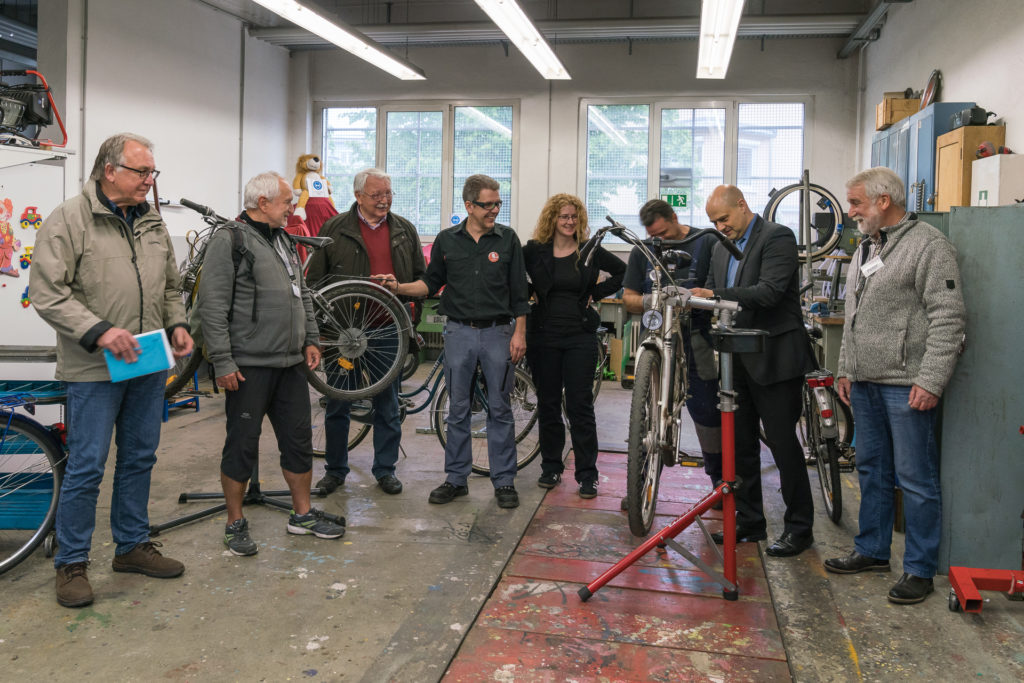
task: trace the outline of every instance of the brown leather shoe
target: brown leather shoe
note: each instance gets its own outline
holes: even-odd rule
[[[138,544],[130,551],[122,555],[115,555],[112,564],[112,569],[116,572],[134,572],[157,578],[173,578],[181,575],[185,568],[182,562],[163,556],[156,548],[163,546],[157,542],[147,541]]]
[[[87,568],[88,562],[78,562],[65,565],[56,568],[56,599],[60,605],[72,608],[84,607],[92,603],[94,598],[92,589],[87,577]]]

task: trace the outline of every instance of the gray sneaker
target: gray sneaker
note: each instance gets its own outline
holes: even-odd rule
[[[323,518],[323,512],[312,507],[309,512],[303,515],[299,515],[292,511],[287,525],[288,533],[301,535],[312,534],[319,538],[328,539],[334,539],[341,538],[345,533],[345,524],[338,524]]]
[[[250,556],[258,553],[258,546],[251,538],[248,527],[248,523],[245,518],[241,518],[230,524],[226,525],[224,536],[224,543],[231,552],[238,556]]]

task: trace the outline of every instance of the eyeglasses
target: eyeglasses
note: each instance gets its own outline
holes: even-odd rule
[[[370,194],[363,192],[361,193],[373,200],[373,201],[378,202],[384,199],[392,199],[394,196],[394,192],[390,191],[375,192],[377,193]]]
[[[502,200],[491,202],[480,202],[475,200],[471,202],[471,203],[487,211],[491,211],[496,208],[500,210],[503,203]]]
[[[139,176],[141,180],[146,180],[151,176],[155,181],[160,174],[160,171],[155,169],[149,170],[142,170],[126,166],[122,164],[118,164],[119,167],[133,172]]]
[[[579,215],[559,215],[556,217],[560,220],[567,222],[579,222]]]

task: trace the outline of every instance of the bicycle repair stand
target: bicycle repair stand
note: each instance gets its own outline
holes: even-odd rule
[[[578,594],[583,601],[587,601],[594,593],[654,548],[669,546],[712,579],[722,585],[724,599],[734,601],[738,599],[736,553],[736,534],[734,489],[738,484],[735,472],[735,433],[734,414],[737,406],[733,380],[732,355],[736,353],[753,353],[762,351],[767,331],[732,328],[733,312],[722,308],[719,312],[719,326],[712,331],[714,349],[719,352],[722,452],[722,481],[688,511],[671,524],[655,534],[592,582],[579,589]],[[675,537],[696,521],[700,524],[707,542],[715,551],[722,563],[724,575],[719,573],[676,541]],[[723,549],[719,551],[699,518],[718,501],[723,501]]]
[[[259,481],[259,464],[257,460],[242,502],[243,506],[258,504],[276,508],[288,512],[292,511],[292,505],[277,499],[281,497],[288,497],[292,493],[288,490],[261,491]],[[173,528],[217,514],[226,510],[228,505],[223,503],[161,524],[150,526],[150,535],[156,537],[163,531]],[[223,493],[201,493],[180,493],[178,500],[179,505],[192,501],[223,499]],[[345,526],[346,522],[344,517],[334,515],[321,511],[320,513],[324,519]],[[319,494],[321,489],[311,489],[311,494]]]

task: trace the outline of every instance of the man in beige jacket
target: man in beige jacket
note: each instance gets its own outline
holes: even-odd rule
[[[100,486],[115,424],[117,453],[110,515],[112,534],[116,547],[112,567],[116,572],[134,572],[159,578],[173,578],[183,573],[184,564],[161,555],[149,538],[148,505],[151,473],[159,440],[166,370],[114,383],[110,378],[102,349],[131,364],[139,359],[135,335],[165,328],[177,357],[191,353],[193,344],[186,324],[174,254],[165,224],[145,199],[157,175],[150,141],[128,133],[112,136],[101,144],[91,175],[81,194],[64,202],[46,219],[37,236],[30,276],[30,297],[39,315],[57,331],[57,379],[67,383],[68,458],[57,510],[56,600],[66,607],[82,607],[93,602],[93,593],[86,574]]]

